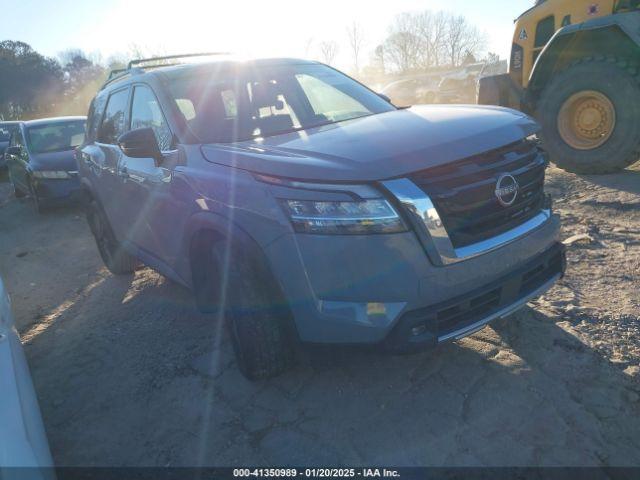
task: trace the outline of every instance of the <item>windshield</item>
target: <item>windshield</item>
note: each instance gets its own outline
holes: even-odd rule
[[[27,130],[27,140],[29,148],[33,153],[42,153],[71,150],[80,145],[84,141],[85,127],[85,121],[74,121],[72,122],[61,122],[30,127]]]
[[[0,142],[7,142],[9,141],[12,134],[17,130],[18,126],[17,124],[13,125],[0,125]]]
[[[239,141],[260,137],[265,137],[292,131],[308,129],[317,126],[395,110],[393,106],[359,83],[327,66],[304,64],[262,68],[236,74],[218,73],[180,75],[170,80],[170,91],[189,128],[202,143]]]

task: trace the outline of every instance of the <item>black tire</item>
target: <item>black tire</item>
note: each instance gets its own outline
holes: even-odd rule
[[[116,275],[130,274],[134,272],[139,263],[137,259],[126,252],[121,246],[116,238],[105,214],[95,200],[90,200],[87,205],[86,215],[88,223],[93,234],[101,257],[105,265],[110,272]]]
[[[35,213],[39,214],[43,213],[43,206],[38,195],[36,190],[31,182],[29,184],[29,194],[31,201],[32,206]]]
[[[536,116],[542,127],[542,137],[544,146],[550,155],[551,160],[559,167],[570,172],[585,174],[604,174],[619,171],[631,165],[640,159],[640,94],[640,79],[638,66],[627,61],[609,57],[590,58],[581,60],[555,76],[544,89],[536,108]],[[607,97],[615,109],[615,125],[611,134],[605,143],[588,150],[573,148],[561,136],[558,125],[559,114],[562,107],[571,96],[584,91],[595,91]]]
[[[222,312],[229,331],[237,363],[244,376],[250,380],[264,379],[276,376],[290,368],[294,362],[294,349],[295,335],[291,326],[291,316],[287,305],[283,302],[281,294],[263,260],[241,248],[226,249],[227,242],[210,239],[205,242],[205,250],[199,250],[202,257],[193,262],[202,266],[194,271],[195,294],[199,308],[206,312]]]

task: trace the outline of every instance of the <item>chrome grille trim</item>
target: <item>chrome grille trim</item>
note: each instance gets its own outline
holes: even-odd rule
[[[518,226],[491,238],[463,247],[455,249],[431,198],[420,188],[408,178],[401,178],[380,182],[404,207],[406,211],[410,216],[413,224],[420,227],[427,237],[426,241],[432,245],[433,249],[426,248],[429,255],[434,263],[441,266],[460,262],[484,254],[508,244],[543,225],[551,216],[551,210],[542,210],[535,216]]]

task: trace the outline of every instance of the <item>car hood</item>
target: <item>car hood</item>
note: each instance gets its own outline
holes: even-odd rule
[[[262,174],[311,181],[373,181],[402,176],[421,169],[437,166],[504,146],[537,132],[539,128],[533,119],[517,111],[497,107],[430,105],[388,112],[301,131],[230,144],[210,144],[202,146],[202,153],[208,161],[239,168]]]
[[[32,153],[30,156],[30,164],[33,170],[56,170],[73,171],[77,170],[77,164],[75,158],[75,150],[64,151],[41,153]]]

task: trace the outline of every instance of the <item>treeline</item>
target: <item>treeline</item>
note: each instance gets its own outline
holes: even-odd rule
[[[346,41],[324,40],[317,42],[308,38],[305,49],[308,57],[315,56],[326,63],[332,64],[344,47],[351,62],[351,73],[366,79],[382,75],[394,75],[421,72],[428,70],[454,68],[483,60],[496,61],[498,55],[486,53],[487,36],[463,16],[441,11],[406,12],[398,15],[390,23],[385,39],[377,45],[369,42],[368,33],[361,23],[354,22],[346,28]],[[363,62],[365,51],[369,51],[368,62]]]
[[[43,116],[66,115],[86,115],[89,102],[108,74],[110,68],[120,68],[123,62],[111,61],[107,67],[95,61],[79,50],[70,50],[62,53],[56,58],[45,57],[23,42],[7,40],[0,42],[0,120],[39,118]]]
[[[398,71],[403,72],[414,70],[424,70],[441,67],[456,67],[477,61],[484,52],[486,45],[485,35],[476,27],[470,24],[464,16],[441,12],[424,11],[419,13],[405,13],[397,16],[391,26],[389,35],[381,47],[382,60],[386,63],[385,68],[392,68]]]
[[[377,45],[369,42],[368,33],[361,24],[354,22],[346,29],[344,39],[306,40],[304,56],[308,58],[316,58],[328,64],[335,64],[340,51],[345,52],[351,66],[348,71],[367,83],[378,83],[401,75],[473,63],[481,59],[497,61],[496,54],[485,55],[486,37],[480,30],[468,22],[465,17],[444,12],[423,11],[400,14],[392,20],[384,41]],[[160,54],[132,46],[129,53],[113,57],[106,61],[78,50],[67,50],[54,58],[43,56],[26,43],[8,40],[0,42],[0,120],[25,119],[57,115],[83,115],[87,113],[89,103],[111,69],[122,68],[130,58]]]

